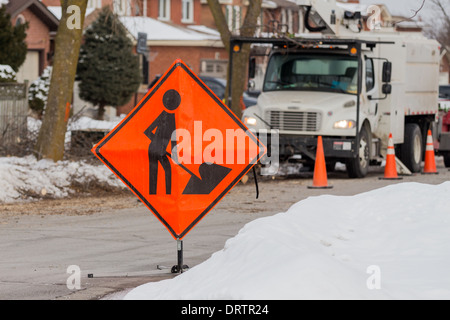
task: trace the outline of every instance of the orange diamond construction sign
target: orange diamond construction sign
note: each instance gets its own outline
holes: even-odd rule
[[[178,59],[173,64],[138,104],[117,126],[92,148],[92,152],[135,194],[162,223],[175,239],[182,239],[233,187],[257,162],[266,153],[266,148],[246,127],[235,115],[192,71],[184,62]]]

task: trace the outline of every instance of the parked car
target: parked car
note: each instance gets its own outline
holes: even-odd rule
[[[226,84],[226,80],[224,79],[214,77],[204,76],[199,76],[200,79],[215,93],[217,97],[223,101],[225,97]],[[257,97],[249,95],[247,92],[243,92],[243,101],[246,108],[250,106],[256,105]],[[157,75],[148,86],[148,89],[152,88],[160,78],[162,75]]]
[[[450,85],[440,85],[439,88],[439,100],[438,98],[439,105],[439,109],[449,111],[450,109]]]

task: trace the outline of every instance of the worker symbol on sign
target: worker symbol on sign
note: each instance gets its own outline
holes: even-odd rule
[[[163,110],[160,114],[144,132],[144,133],[151,141],[148,148],[149,170],[149,194],[154,196],[157,192],[158,172],[158,165],[161,164],[165,177],[166,194],[171,194],[172,177],[171,173],[172,171],[170,158],[191,176],[182,194],[209,194],[227,175],[232,169],[212,163],[204,163],[200,164],[199,169],[200,178],[185,166],[173,159],[171,154],[167,152],[167,148],[170,142],[172,152],[176,153],[176,135],[172,133],[176,131],[175,110],[181,105],[181,98],[179,93],[175,89],[170,89],[165,92],[163,96],[163,105],[169,111]]]
[[[170,154],[166,151],[170,142],[171,144],[171,149],[176,148],[176,140],[173,140],[172,133],[176,130],[175,115],[173,111],[177,109],[180,104],[181,100],[179,93],[175,90],[171,89],[166,92],[163,97],[163,105],[169,112],[164,110],[148,128],[143,132],[151,141],[148,148],[149,166],[149,194],[156,194],[157,190],[158,164],[160,162],[165,174],[166,194],[171,194],[171,164],[169,158]]]

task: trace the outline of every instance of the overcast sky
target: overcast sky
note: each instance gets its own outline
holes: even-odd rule
[[[423,0],[360,0],[360,4],[383,4],[387,6],[392,15],[399,15],[407,17],[413,16],[415,12],[422,6]],[[424,6],[417,15],[417,17],[421,16],[423,20],[428,20],[433,13],[436,12],[436,7],[432,4],[430,0],[425,0]],[[443,0],[443,4],[444,3],[450,4],[450,0]]]

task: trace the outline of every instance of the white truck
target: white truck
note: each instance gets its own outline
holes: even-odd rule
[[[366,31],[341,35],[336,31],[342,23],[333,6],[329,5],[323,11],[329,13],[331,25],[326,24],[330,34],[309,34],[295,38],[250,38],[234,37],[231,41],[232,46],[248,43],[259,43],[272,46],[265,74],[262,90],[255,105],[244,110],[242,119],[248,128],[258,133],[259,129],[276,129],[279,133],[279,153],[281,160],[294,157],[313,167],[318,136],[322,136],[327,169],[332,169],[337,161],[345,163],[349,177],[359,178],[367,175],[369,166],[381,164],[386,152],[389,134],[392,133],[399,164],[403,163],[411,172],[420,172],[426,141],[426,134],[436,120],[438,110],[439,44],[418,34],[414,35],[394,32]]]

